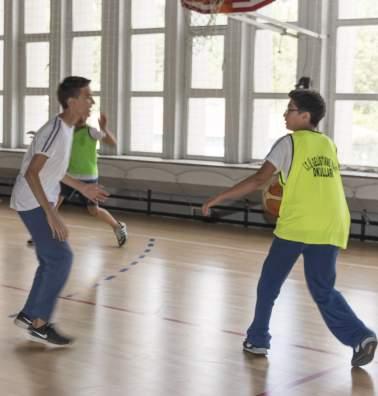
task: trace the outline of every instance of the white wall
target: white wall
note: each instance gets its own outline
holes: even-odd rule
[[[99,171],[102,178],[109,183],[109,188],[117,190],[127,189],[144,190],[150,189],[158,193],[182,194],[191,196],[202,197],[208,196],[219,190],[229,187],[253,173],[258,167],[250,164],[240,164],[234,165],[208,162],[177,160],[164,160],[156,158],[146,159],[127,157],[104,157],[99,159]],[[351,172],[343,172],[343,179],[345,192],[350,204],[351,210],[357,213],[365,210],[373,216],[378,215],[378,176],[374,174]],[[23,154],[23,150],[2,150],[0,154],[0,178],[8,175],[12,176],[16,174],[20,166]]]

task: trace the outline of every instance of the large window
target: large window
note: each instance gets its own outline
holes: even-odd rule
[[[199,155],[214,157],[223,157],[224,153],[225,113],[225,102],[223,98],[190,98],[189,103],[188,135],[187,148],[187,153],[194,156]]]
[[[334,136],[339,152],[341,163],[350,166],[371,166],[378,167],[377,153],[378,147],[378,78],[377,73],[371,72],[378,68],[378,6],[375,0],[363,0],[357,4],[346,0],[339,2],[336,36],[336,48],[334,124]]]
[[[23,5],[24,5],[23,46],[23,53],[25,60],[25,66],[23,90],[23,103],[22,144],[30,144],[31,135],[27,132],[38,130],[48,119],[49,115],[49,96],[50,74],[50,49],[51,35],[50,28],[51,4],[50,0],[24,0]]]
[[[377,73],[371,73],[372,69],[375,70],[374,66],[378,66],[378,24],[374,26],[357,26],[339,27],[337,34],[337,55],[336,78],[336,93],[362,93],[366,94],[373,93],[378,93],[378,77]]]
[[[290,35],[281,35],[270,30],[258,29],[255,34],[253,89],[253,99],[251,112],[253,121],[251,125],[251,159],[263,159],[275,141],[287,132],[284,125],[283,114],[287,106],[287,93],[294,88],[298,78],[297,66],[298,54],[298,40]],[[261,14],[291,23],[298,23],[298,1],[272,3],[272,6],[261,10]]]
[[[289,36],[281,36],[276,33],[265,30],[260,30],[256,32],[254,67],[255,67],[254,80],[254,88],[256,92],[284,93],[290,91],[296,83],[297,77],[296,63],[297,57],[297,39]]]
[[[4,0],[0,0],[0,144],[4,143],[3,142],[3,109],[4,83]]]
[[[195,14],[192,11],[186,21],[188,34],[186,42],[187,57],[188,61],[186,78],[187,92],[187,130],[184,156],[188,158],[216,158],[223,159],[225,152],[225,124],[226,104],[224,86],[225,63],[224,54],[227,18],[222,15],[212,19],[208,16]]]
[[[130,115],[131,135],[129,153],[140,153],[161,154],[163,149],[164,110],[166,111],[164,104],[164,81],[165,43],[165,0],[148,1],[144,0],[132,0],[132,16],[131,25],[132,29],[131,46],[131,92]]]
[[[338,147],[339,156],[342,164],[351,165],[371,166],[378,167],[378,129],[377,125],[378,119],[378,100],[374,101],[369,101],[337,100],[335,108],[335,141]]]
[[[91,115],[87,122],[91,125],[98,128],[98,121],[100,110],[101,72],[102,42],[102,0],[72,0],[72,30],[71,34],[72,40],[71,54],[72,52],[71,74],[76,75],[83,76],[91,80],[91,88],[94,94],[95,105],[92,108]]]
[[[252,129],[253,133],[253,146],[252,157],[255,159],[263,159],[268,153],[274,143],[287,132],[284,125],[283,113],[287,107],[287,99],[257,99],[254,101],[253,112],[253,125]]]
[[[378,67],[378,2],[374,0],[335,0],[323,2],[290,0],[275,1],[259,10],[260,15],[252,18],[252,25],[223,14],[207,15],[184,10],[180,1],[154,0],[109,1],[95,0],[22,0],[14,7],[0,0],[0,108],[0,144],[5,147],[23,147],[30,143],[29,131],[35,131],[59,110],[56,98],[56,85],[66,75],[81,75],[90,79],[96,102],[88,122],[97,127],[100,109],[108,114],[109,126],[117,137],[118,145],[115,151],[102,152],[126,155],[240,163],[258,161],[264,158],[275,141],[286,133],[283,116],[288,100],[288,92],[294,88],[301,76],[312,78],[314,88],[321,91],[327,103],[327,114],[321,126],[335,140],[342,165],[353,167],[378,167],[378,161],[375,154],[378,148],[378,74],[374,72]],[[310,36],[305,32],[296,33],[292,25],[323,34],[326,39]],[[275,18],[277,22],[269,23],[266,18]]]
[[[357,2],[354,0],[338,0],[338,14],[339,18],[344,19],[378,18],[378,2],[375,0],[360,0]]]

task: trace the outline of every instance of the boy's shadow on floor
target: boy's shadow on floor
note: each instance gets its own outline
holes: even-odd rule
[[[363,394],[365,396],[376,396],[374,382],[370,374],[365,370],[359,367],[354,367],[351,369],[352,389],[351,395],[359,395]]]

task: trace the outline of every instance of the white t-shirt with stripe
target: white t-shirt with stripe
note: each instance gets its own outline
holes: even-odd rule
[[[73,127],[67,126],[63,120],[56,116],[39,129],[23,158],[21,168],[13,189],[11,198],[10,207],[18,211],[25,211],[34,209],[40,206],[29,186],[24,176],[34,155],[39,154],[46,156],[48,158],[39,174],[42,186],[49,202],[56,204],[60,191],[60,182],[65,175],[68,167],[71,150],[73,134]]]
[[[291,166],[293,157],[293,142],[291,134],[287,134],[276,141],[268,154],[265,158],[265,160],[270,162],[276,169],[276,173],[282,172],[285,180],[286,180],[290,171]]]
[[[106,133],[102,131],[90,126],[89,129],[89,133],[91,137],[95,140],[101,140],[105,138],[106,137]]]

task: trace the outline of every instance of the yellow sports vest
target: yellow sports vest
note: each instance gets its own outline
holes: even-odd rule
[[[338,163],[336,148],[331,139],[321,133],[299,129],[292,134],[293,144],[293,156],[291,168],[286,181],[281,176],[281,181],[283,185],[283,195],[278,220],[274,233],[278,238],[309,244],[327,244],[346,248],[350,229],[350,215],[346,200]]]
[[[98,173],[97,164],[97,145],[98,141],[92,138],[89,131],[89,126],[84,126],[79,128],[75,128],[73,138],[70,161],[69,163],[68,172],[71,176],[92,177],[97,177]]]

